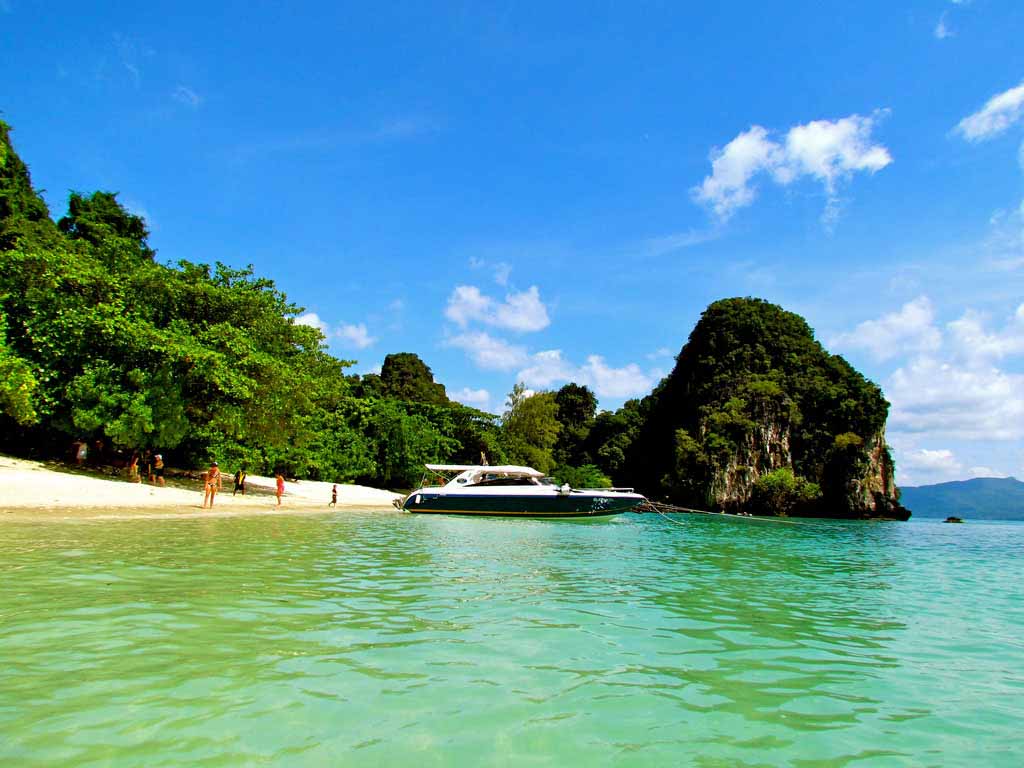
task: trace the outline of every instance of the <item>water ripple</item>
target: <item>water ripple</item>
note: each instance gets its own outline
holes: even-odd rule
[[[935,523],[778,526],[689,517],[681,527],[640,515],[584,524],[347,513],[315,516],[0,525],[0,734],[0,763],[22,765],[381,765],[522,764],[890,766],[895,765],[1019,765],[1018,725],[1024,714],[1024,525],[941,526]]]

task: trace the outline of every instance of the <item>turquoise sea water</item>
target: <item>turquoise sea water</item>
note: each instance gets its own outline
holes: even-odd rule
[[[25,766],[355,766],[530,765],[575,766],[1020,766],[1024,760],[1024,525],[1009,523],[946,525],[936,522],[795,524],[684,516],[676,526],[657,516],[626,515],[606,522],[475,519],[344,512],[320,516],[0,524],[0,765]]]

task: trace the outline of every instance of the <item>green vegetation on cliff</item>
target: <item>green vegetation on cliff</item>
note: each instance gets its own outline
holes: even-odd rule
[[[888,406],[879,388],[853,369],[844,359],[826,352],[803,319],[761,299],[737,298],[716,301],[706,309],[678,357],[675,368],[641,404],[644,422],[628,453],[625,471],[635,485],[654,495],[693,505],[836,516],[900,513],[895,507],[891,459],[884,445],[884,429]]]

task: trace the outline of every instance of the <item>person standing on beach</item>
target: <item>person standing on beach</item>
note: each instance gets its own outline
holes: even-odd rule
[[[330,502],[329,507],[335,507],[337,500],[337,486],[336,484],[332,486],[332,497]]]
[[[209,470],[205,473],[204,482],[204,495],[203,508],[207,508],[207,501],[209,508],[213,509],[216,492],[221,489],[222,483],[222,476],[217,462],[212,460]]]
[[[153,474],[152,476],[154,485],[158,485],[162,487],[165,485],[164,470],[164,464],[161,453],[154,456],[153,470]]]
[[[275,475],[276,483],[276,489],[277,505],[280,506],[281,504],[281,499],[284,492],[284,479],[282,474],[279,470]]]
[[[245,484],[247,476],[246,467],[244,466],[236,472],[233,479],[234,483],[233,497],[240,490],[244,497],[245,493]]]

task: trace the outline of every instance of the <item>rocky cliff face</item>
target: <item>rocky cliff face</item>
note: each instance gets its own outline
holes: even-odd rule
[[[779,420],[770,420],[757,423],[739,444],[730,458],[711,472],[709,488],[709,501],[713,507],[726,510],[741,510],[750,502],[755,484],[760,477],[782,468],[794,469],[789,425]],[[844,485],[845,500],[833,499],[833,504],[844,502],[844,517],[908,519],[910,512],[899,504],[899,494],[894,482],[894,466],[885,442],[884,429],[865,442],[852,466],[863,469],[859,472],[855,472]],[[832,516],[836,510],[828,510],[828,516]]]
[[[885,427],[864,445],[865,472],[851,483],[847,499],[851,509],[860,512],[862,517],[889,517],[905,520],[911,514],[899,502],[899,492],[894,481],[895,467],[885,441]]]
[[[733,509],[752,508],[768,514],[794,514],[852,518],[885,517],[906,518],[909,513],[899,505],[892,461],[885,443],[885,426],[889,405],[879,388],[850,366],[842,357],[831,354],[816,341],[812,330],[801,317],[759,299],[737,298],[718,301],[707,308],[678,356],[675,368],[641,404],[644,422],[630,449],[624,481],[653,497],[704,508]]]
[[[770,419],[755,423],[754,428],[744,436],[731,457],[724,464],[712,471],[708,498],[716,508],[727,509],[740,508],[750,500],[754,485],[758,478],[779,468],[792,467],[793,461],[790,446],[790,425],[778,419]],[[707,432],[706,426],[702,431],[702,438]]]

